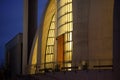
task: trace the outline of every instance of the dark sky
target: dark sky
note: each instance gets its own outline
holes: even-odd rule
[[[10,40],[17,34],[23,31],[23,4],[24,0],[0,0],[0,63],[4,62],[5,48],[5,43],[6,43]],[[47,0],[38,0],[38,24],[40,24],[40,19],[44,9],[45,9],[45,5],[47,2]]]

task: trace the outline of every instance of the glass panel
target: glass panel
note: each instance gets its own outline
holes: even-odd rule
[[[54,45],[54,38],[48,38],[47,46],[48,45]]]
[[[68,0],[68,2],[72,2],[72,0]]]
[[[65,61],[70,61],[70,58],[69,53],[65,53],[64,58]]]
[[[59,14],[58,16],[59,18],[62,14],[63,15],[68,12],[72,12],[72,3],[68,3],[70,4],[65,4],[67,5],[63,6],[62,7],[57,10],[59,10],[58,13]]]
[[[58,26],[62,26],[61,25],[66,23],[67,21],[67,15],[62,16],[59,20],[58,25]]]
[[[67,8],[63,7],[61,8],[60,8],[59,12],[57,13],[59,13],[58,17],[59,17],[65,14],[66,13],[66,9]]]
[[[55,29],[55,23],[53,22],[52,21],[50,29]]]
[[[54,47],[52,46],[50,46],[50,52],[48,53],[53,53],[54,51]]]
[[[53,62],[53,54],[49,55],[46,55],[46,63],[49,62]]]
[[[66,43],[65,44],[65,50],[67,51],[71,51],[72,49],[72,42],[68,42]]]
[[[49,37],[55,37],[55,33],[54,30],[49,30],[48,38]]]
[[[60,7],[61,6],[65,5],[66,1],[67,0],[60,0],[59,5],[60,3]]]
[[[69,52],[69,59],[72,60],[72,52]]]
[[[60,18],[59,19],[58,23],[58,27],[68,22],[71,22],[69,23],[68,24],[71,29],[73,27],[71,21],[72,23],[72,13],[69,13],[65,15]]]
[[[69,13],[68,15],[69,17],[69,21],[72,21],[72,13]]]
[[[48,68],[53,68],[54,52],[54,48],[55,38],[55,28],[56,26],[55,21],[56,19],[55,14],[52,19],[51,24],[50,23],[48,34],[46,44],[47,42],[46,46],[45,59],[45,64],[46,62],[45,67]]]
[[[49,46],[47,46],[46,51],[46,53],[49,53]]]
[[[65,34],[65,39],[64,37],[66,43],[67,39],[67,34]]]
[[[72,22],[70,22],[68,27],[68,31],[73,31],[73,26]]]
[[[72,4],[69,4],[69,12],[73,11],[72,10]]]
[[[54,46],[52,44],[51,46],[47,46],[46,50],[46,54],[50,54],[54,52]]]
[[[67,26],[65,25],[63,26],[61,26],[58,30],[58,35],[60,35],[66,32],[67,30]]]
[[[64,40],[64,58],[65,62],[67,61],[71,61],[72,59],[72,50],[73,46],[72,37],[73,26],[73,22],[71,21],[73,21],[72,12],[72,0],[60,0],[60,2],[58,2],[58,17],[57,15],[58,21],[58,35],[56,36],[59,36],[63,34],[65,34],[64,37],[65,37]],[[65,63],[65,65],[66,67],[70,67],[71,65],[71,63]]]
[[[70,33],[66,33],[65,36],[65,42],[70,41],[72,41],[72,32],[68,32]]]
[[[69,40],[72,41],[72,32],[70,32],[68,36],[69,36]]]

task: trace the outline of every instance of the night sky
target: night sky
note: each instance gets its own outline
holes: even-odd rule
[[[23,31],[23,9],[24,5],[23,4],[24,0],[0,0],[0,64],[6,61],[3,59],[5,59],[4,55],[5,57],[5,43],[6,43],[10,40],[17,34]],[[47,0],[38,0],[38,27],[40,23],[40,19],[43,12],[45,8],[45,6],[47,2]]]

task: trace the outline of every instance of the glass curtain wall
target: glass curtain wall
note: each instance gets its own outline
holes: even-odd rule
[[[73,24],[72,9],[72,0],[57,0],[57,29],[58,33],[57,31],[57,37],[62,36],[60,35],[64,35],[64,45],[63,58],[64,62],[63,60],[64,66],[65,67],[71,67],[72,56],[72,52],[73,44],[72,38]]]
[[[54,48],[55,44],[55,15],[54,15],[49,28],[48,33],[47,42],[45,56],[45,68],[53,68],[54,56],[54,52],[55,46]]]

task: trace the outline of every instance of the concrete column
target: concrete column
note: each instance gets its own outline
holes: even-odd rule
[[[113,63],[114,67],[113,65],[114,73],[114,77],[115,79],[113,80],[120,80],[120,75],[119,77],[120,71],[120,0],[115,0],[114,3],[114,19],[113,32]]]
[[[22,69],[22,73],[25,74],[26,72],[25,71],[26,69],[24,68],[26,68],[29,61],[29,58],[32,45],[34,37],[35,37],[35,35],[37,27],[37,0],[24,0],[24,15],[23,30],[23,58],[22,63],[23,61]]]
[[[72,62],[73,60],[73,65],[77,65],[81,62],[79,61],[86,60],[88,59],[88,25],[89,21],[88,23],[89,17],[89,12],[90,4],[90,0],[73,0],[73,57]]]

